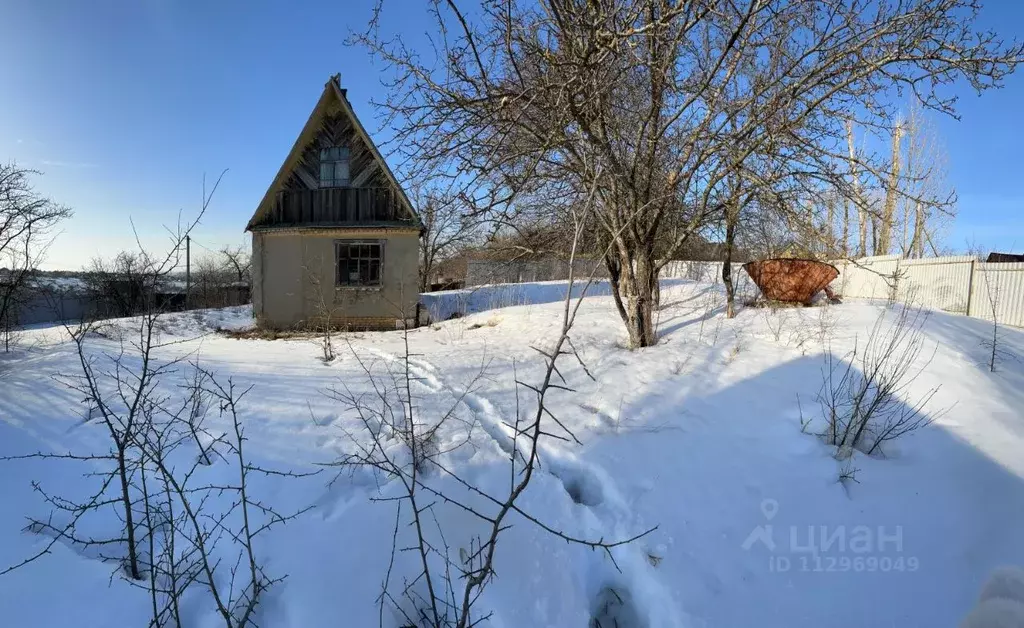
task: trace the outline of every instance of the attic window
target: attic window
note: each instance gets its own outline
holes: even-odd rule
[[[350,185],[350,171],[349,167],[350,153],[348,147],[328,147],[320,150],[320,165],[319,188],[344,187]]]

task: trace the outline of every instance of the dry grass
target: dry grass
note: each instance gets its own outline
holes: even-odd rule
[[[240,340],[265,340],[269,341],[280,340],[311,340],[318,341],[323,332],[299,329],[285,330],[263,329],[256,327],[236,330],[226,329],[217,329],[215,333],[225,337]],[[337,328],[339,332],[355,333],[362,330]]]
[[[216,333],[225,337],[241,340],[268,340],[291,339],[307,339],[317,335],[313,332],[296,330],[283,330],[263,329],[254,327],[250,328],[236,330],[226,329],[217,329]]]
[[[486,327],[495,327],[499,325],[502,319],[498,316],[492,316],[484,322],[478,323],[474,323],[469,325],[467,329],[471,330]]]

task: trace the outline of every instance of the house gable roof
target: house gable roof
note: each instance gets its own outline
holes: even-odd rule
[[[301,157],[303,150],[316,134],[318,128],[331,106],[337,103],[342,111],[350,120],[357,136],[365,143],[387,179],[397,192],[399,203],[413,220],[413,224],[417,227],[421,225],[418,215],[400,183],[355,113],[347,98],[346,93],[340,86],[340,77],[336,74],[328,80],[320,97],[283,163],[247,225],[246,231],[251,230],[262,222],[269,214],[273,206],[275,196],[282,188]]]

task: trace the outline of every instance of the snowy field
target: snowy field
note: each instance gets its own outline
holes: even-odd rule
[[[1024,364],[1008,357],[990,374],[982,341],[991,330],[984,321],[933,312],[923,326],[929,362],[905,394],[909,401],[941,386],[923,409],[935,422],[890,444],[882,456],[836,461],[831,447],[801,429],[801,419],[816,421],[825,349],[840,357],[863,339],[886,306],[864,302],[784,311],[743,308],[734,320],[724,319],[720,294],[710,286],[679,281],[663,287],[658,346],[639,351],[626,350],[624,330],[606,290],[585,300],[571,338],[594,380],[571,358],[561,367],[571,391],[553,391],[550,408],[583,444],[550,440],[543,447],[541,469],[519,504],[548,526],[578,537],[611,541],[658,527],[640,540],[613,550],[615,559],[550,535],[516,514],[498,546],[494,578],[477,604],[492,627],[586,627],[619,628],[778,626],[954,626],[968,612],[986,575],[999,564],[1024,564]],[[249,325],[247,308],[169,315],[162,329],[161,361],[187,356],[250,391],[241,404],[250,459],[271,467],[313,472],[351,452],[361,431],[354,416],[324,392],[341,386],[357,393],[371,389],[362,364],[379,373],[404,353],[402,332],[358,333],[335,339],[339,358],[325,364],[315,339],[236,339],[212,331]],[[564,285],[548,283],[499,294],[485,290],[429,296],[429,306],[441,320],[468,306],[469,314],[408,333],[418,413],[444,413],[453,403],[471,442],[444,455],[446,462],[480,487],[498,492],[508,485],[507,424],[516,414],[515,378],[534,383],[542,376],[543,357],[530,347],[545,347],[558,335]],[[282,510],[313,508],[261,537],[256,551],[269,574],[288,577],[271,588],[256,611],[264,627],[378,626],[377,599],[390,561],[396,502],[374,500],[399,495],[396,484],[366,471],[325,470],[315,477],[254,479],[250,490]],[[76,373],[78,357],[59,327],[26,330],[15,352],[0,356],[0,457],[47,451],[107,451],[102,425],[84,419],[81,398],[53,376]],[[0,624],[7,626],[146,626],[150,599],[90,548],[58,543],[50,554],[0,578]],[[87,461],[0,461],[0,570],[40,551],[48,538],[23,531],[26,516],[45,519],[49,511],[30,482],[65,495],[81,496],[91,488]],[[452,549],[467,547],[480,526],[450,505],[436,504],[436,518]],[[224,625],[198,587],[181,608],[188,627]],[[414,557],[398,553],[391,582],[416,576]],[[1024,332],[1006,329],[1002,346],[1024,357]],[[88,340],[92,352],[116,351],[114,334]],[[401,616],[385,611],[383,626],[403,626]],[[173,395],[182,378],[171,375],[161,386]]]

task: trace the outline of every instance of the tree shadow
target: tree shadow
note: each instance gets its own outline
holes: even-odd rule
[[[972,384],[969,397],[959,401],[967,406],[964,422],[969,425],[976,415],[990,416],[1010,435],[1024,439],[1024,422],[1021,410],[1024,406],[1024,330],[1001,325],[998,331],[996,368],[994,372],[990,370],[991,346],[993,327],[990,321],[941,312],[932,312],[923,328],[923,332],[944,348],[953,348],[970,366],[957,365],[958,369],[955,374],[958,378],[975,377],[977,382]]]
[[[957,348],[973,364],[982,372],[989,373],[989,362],[991,355],[991,342],[993,334],[993,325],[991,321],[936,311],[932,311],[922,331],[943,344]],[[1000,387],[1005,392],[1014,393],[1007,400],[1020,404],[1024,403],[1024,330],[1000,324],[998,332],[999,353],[996,364],[996,374],[1000,378],[1005,379],[1009,385]]]
[[[451,318],[505,307],[551,303],[565,300],[568,285],[566,281],[484,285],[466,289],[420,294],[420,300],[429,312],[432,321],[443,321]],[[583,294],[586,287],[586,297],[611,296],[611,286],[608,280],[596,280],[588,285],[584,279],[576,279],[570,296],[576,298]],[[683,279],[661,279],[662,289],[695,282]]]
[[[668,547],[657,569],[661,580],[674,583],[680,607],[711,626],[750,625],[769,619],[781,625],[952,625],[968,612],[980,584],[995,566],[1005,563],[1024,564],[1024,539],[1018,529],[1024,506],[1024,485],[1021,476],[963,437],[955,419],[970,410],[959,406],[940,420],[892,442],[881,459],[855,453],[851,461],[836,460],[835,450],[813,434],[801,433],[801,418],[821,411],[813,400],[822,382],[822,358],[803,357],[720,387],[721,375],[698,373],[690,387],[655,386],[631,401],[623,412],[644,421],[680,428],[672,434],[638,431],[599,438],[587,445],[585,457],[615,471],[621,491],[632,494],[632,508],[662,526],[648,543]],[[750,536],[764,526],[771,526],[774,550]],[[852,536],[869,530],[868,551],[853,552]],[[855,469],[855,481],[839,482],[845,466]],[[742,356],[730,371],[742,370]],[[836,534],[846,535],[841,549]]]

